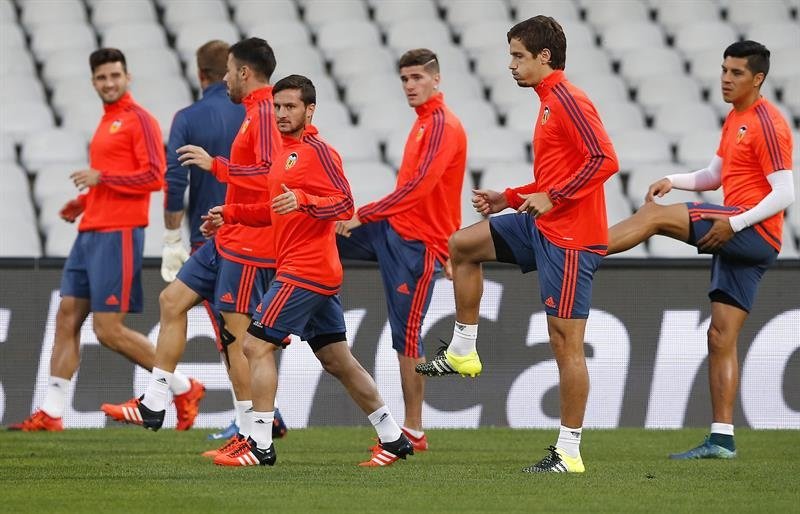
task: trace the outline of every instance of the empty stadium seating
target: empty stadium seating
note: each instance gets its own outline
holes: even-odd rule
[[[341,153],[360,204],[390,192],[414,112],[407,104],[396,71],[397,57],[412,47],[430,47],[439,54],[445,99],[467,129],[470,147],[463,205],[465,223],[479,220],[471,211],[469,192],[474,177],[481,187],[501,188],[531,180],[530,142],[540,99],[531,89],[518,87],[510,75],[506,32],[514,22],[539,14],[550,14],[562,23],[568,38],[567,76],[591,96],[617,149],[624,179],[614,179],[606,185],[610,220],[618,221],[640,202],[648,184],[666,173],[693,170],[706,165],[718,145],[720,123],[731,107],[720,98],[719,79],[723,48],[742,37],[763,41],[772,51],[772,67],[762,91],[790,120],[795,131],[795,171],[798,178],[800,109],[800,6],[796,0],[67,0],[0,0],[0,159],[3,201],[12,196],[35,221],[13,227],[16,232],[29,230],[13,247],[0,245],[0,256],[65,256],[75,231],[56,216],[65,198],[76,193],[63,174],[86,162],[86,145],[103,111],[89,80],[88,53],[101,45],[119,47],[126,53],[135,97],[158,118],[166,139],[173,114],[199,95],[194,50],[212,37],[233,42],[244,36],[262,36],[274,46],[278,62],[274,80],[292,73],[306,74],[317,84],[319,104],[313,121]],[[621,256],[697,257],[692,249],[660,237]],[[794,206],[787,217],[784,258],[797,258],[800,233],[800,208]],[[147,255],[156,255],[163,223],[156,206],[147,236]],[[688,198],[721,200],[720,192],[670,194],[670,202]]]

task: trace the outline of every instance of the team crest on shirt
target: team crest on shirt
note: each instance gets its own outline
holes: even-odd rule
[[[550,110],[548,106],[545,106],[542,117],[541,121],[541,125],[543,125],[548,121],[550,114]]]
[[[285,164],[285,170],[288,170],[293,167],[296,163],[298,159],[298,157],[297,153],[293,152],[288,156],[286,163]]]
[[[119,131],[122,126],[122,120],[118,119],[114,121],[113,121],[109,128],[109,134],[113,134]]]
[[[415,138],[418,143],[422,138],[423,137],[425,128],[424,125],[420,127],[415,137]]]
[[[250,117],[247,117],[243,122],[240,129],[240,134],[244,134],[247,130],[250,124]]]
[[[741,125],[743,126],[740,126],[737,132],[736,140],[737,144],[740,143],[745,136],[747,131],[747,126],[745,125]]]

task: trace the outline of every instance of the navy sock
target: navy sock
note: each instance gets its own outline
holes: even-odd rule
[[[735,447],[734,436],[730,435],[715,433],[711,433],[709,439],[709,443],[717,445],[723,447],[730,451],[735,451]]]

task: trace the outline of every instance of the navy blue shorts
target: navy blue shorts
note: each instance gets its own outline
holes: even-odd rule
[[[194,252],[179,271],[177,278],[204,299],[211,303],[217,311],[242,313],[252,315],[263,295],[274,277],[274,269],[251,266],[227,260],[218,253],[214,240],[210,239],[207,243]]]
[[[340,258],[373,261],[378,263],[386,297],[392,334],[393,348],[404,355],[413,358],[418,358],[425,354],[421,336],[421,328],[431,300],[435,281],[433,277],[442,269],[442,265],[422,242],[406,240],[396,233],[386,220],[365,224],[353,230],[349,238],[338,236],[337,242]]]
[[[144,228],[131,228],[111,231],[95,231],[79,232],[64,266],[60,289],[62,297],[68,296],[89,299],[92,312],[141,312],[143,305],[143,293],[141,276],[144,236]]]
[[[568,319],[584,319],[588,317],[591,306],[592,286],[593,276],[602,259],[601,255],[592,252],[562,248],[555,245],[545,238],[538,229],[533,218],[526,214],[509,214],[489,218],[489,224],[495,246],[498,261],[518,265],[523,273],[538,270],[541,300],[548,315]]]
[[[328,344],[346,340],[346,328],[342,306],[338,295],[323,295],[276,279],[263,297],[254,314],[248,332],[258,338],[282,347],[286,346],[286,338],[291,334],[297,334],[303,340],[308,342],[312,349],[316,351]]]
[[[711,300],[731,304],[749,312],[752,308],[760,281],[768,267],[774,263],[779,253],[751,227],[749,227],[737,233],[713,255],[709,296]],[[703,214],[714,214],[733,215],[744,211],[741,207],[716,205],[708,203],[691,202],[686,204],[689,211],[690,221],[690,233],[688,243],[694,246],[710,229],[713,223],[711,220],[704,220],[699,217]],[[698,253],[704,253],[698,249]]]

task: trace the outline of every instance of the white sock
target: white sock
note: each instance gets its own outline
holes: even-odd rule
[[[711,428],[710,432],[713,433],[734,436],[734,424],[717,423],[715,422],[711,424]]]
[[[70,380],[50,375],[45,400],[41,408],[49,416],[55,418],[62,418],[65,408],[66,400],[70,385]]]
[[[230,389],[232,396],[232,403],[234,407],[234,414],[235,412],[234,422],[238,428],[239,425],[240,427],[240,422],[241,422],[238,409],[236,409],[236,402],[237,400],[232,386],[231,385]]]
[[[558,439],[556,444],[556,448],[563,450],[567,455],[573,458],[576,458],[580,456],[580,445],[582,428],[571,428],[561,425]]]
[[[448,352],[461,357],[468,355],[476,350],[476,343],[477,339],[478,325],[467,325],[456,321],[454,328],[453,336],[448,348]]]
[[[174,395],[179,395],[183,394],[187,392],[191,389],[191,384],[187,376],[176,370],[173,374],[172,379],[170,383],[170,388]]]
[[[239,434],[246,438],[252,434],[254,414],[253,409],[253,405],[251,400],[239,401],[238,400],[234,402],[238,420]]]
[[[264,412],[258,412],[252,411],[253,422],[252,425],[253,429],[250,437],[256,441],[257,448],[264,450],[268,449],[272,444],[272,428],[274,417],[274,411]]]
[[[172,379],[173,374],[165,371],[159,368],[154,367],[151,374],[151,378],[148,384],[142,403],[149,409],[157,412],[166,410],[167,402],[167,395]]]
[[[402,432],[399,426],[396,422],[386,406],[385,405],[368,415],[368,418],[374,427],[381,442],[393,442],[400,438]]]
[[[402,430],[408,434],[412,435],[414,438],[418,439],[423,437],[425,433],[424,431],[419,431],[411,429],[403,425]]]

